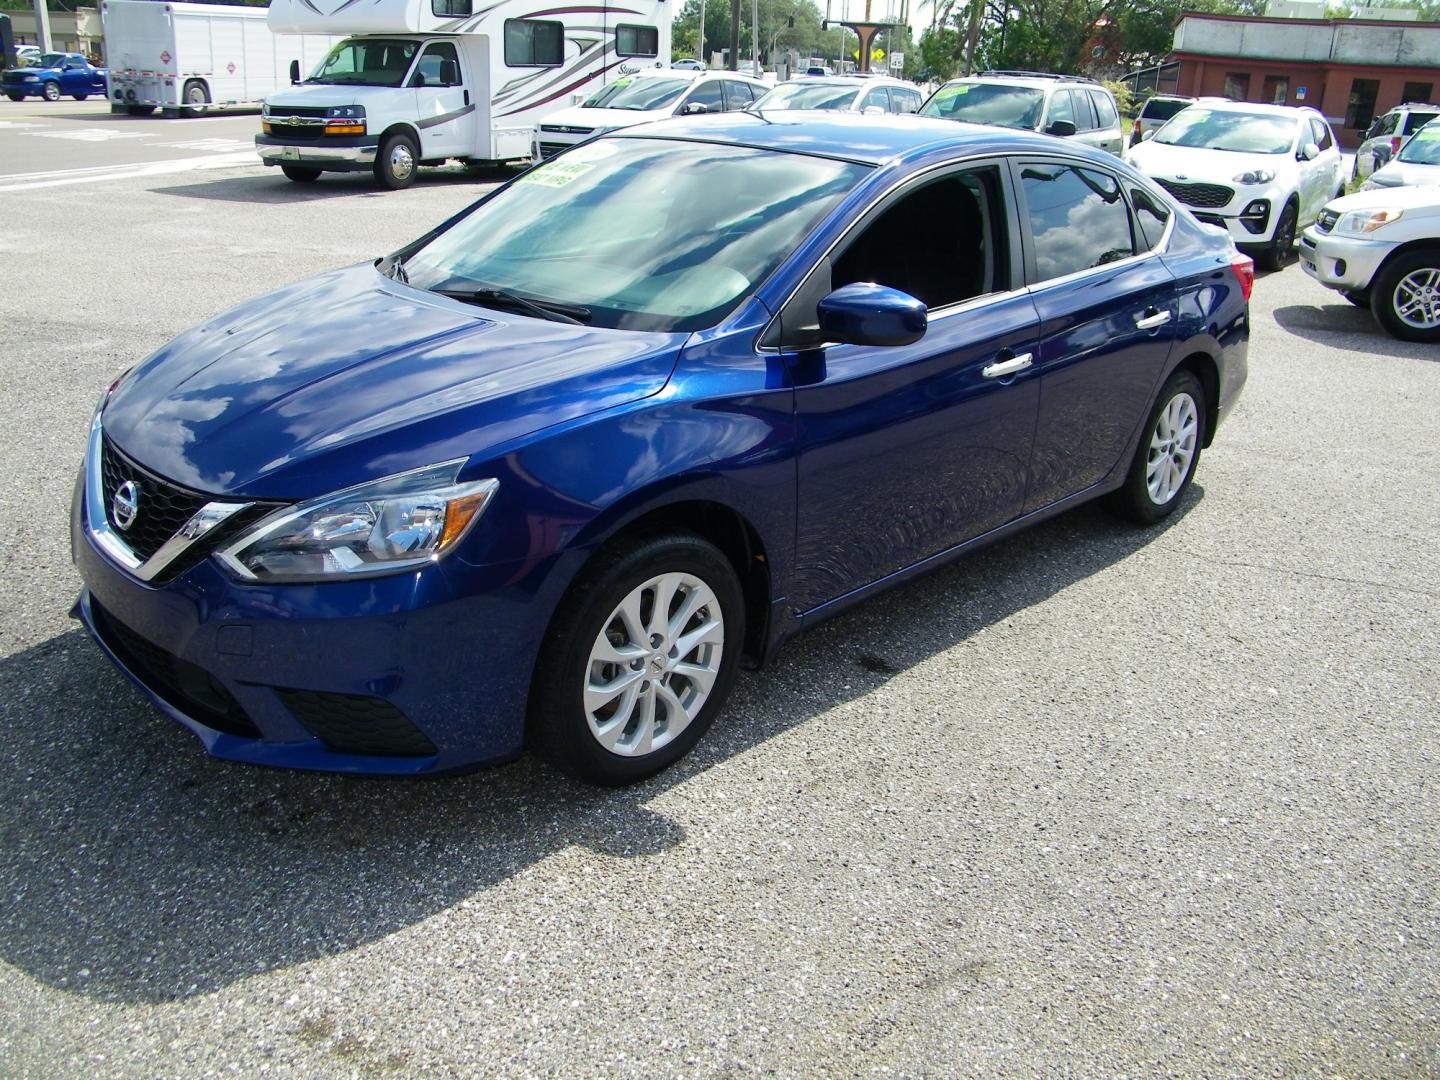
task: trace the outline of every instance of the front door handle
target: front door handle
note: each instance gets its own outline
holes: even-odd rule
[[[1135,323],[1137,328],[1144,330],[1157,328],[1169,322],[1172,317],[1171,312],[1164,310],[1149,315],[1137,316]]]
[[[1005,360],[995,362],[982,368],[982,375],[987,378],[1001,378],[1015,374],[1031,366],[1033,358],[1032,353],[1024,353]]]

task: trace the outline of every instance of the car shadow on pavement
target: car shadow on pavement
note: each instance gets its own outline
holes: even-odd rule
[[[369,173],[347,173],[325,174],[315,183],[294,183],[272,167],[263,174],[155,188],[156,193],[180,197],[227,202],[271,204],[309,202],[335,198],[361,196],[394,198],[395,194],[380,186]],[[477,197],[489,190],[489,186],[510,179],[524,170],[518,167],[468,171],[460,166],[421,170],[415,182],[415,189],[448,185],[470,185],[476,188]]]
[[[1376,321],[1369,309],[1342,301],[1338,303],[1313,305],[1292,305],[1274,309],[1273,315],[1278,325],[1291,334],[1332,347],[1353,348],[1358,338],[1377,339],[1363,343],[1367,351],[1375,353],[1379,358],[1398,358],[1440,361],[1440,353],[1433,344],[1409,342],[1392,337]]]
[[[529,756],[511,765],[433,781],[382,781],[262,769],[209,759],[189,733],[159,714],[76,629],[0,661],[0,959],[47,985],[103,1002],[165,1002],[215,991],[247,977],[348,951],[425,920],[576,843],[616,859],[650,857],[685,844],[684,827],[649,806],[656,797],[706,770],[906,673],[907,669],[1136,552],[1162,535],[1204,496],[1194,485],[1180,511],[1163,526],[1141,530],[1085,506],[859,606],[788,646],[768,669],[743,675],[729,706],[693,754],[660,776],[628,789],[606,790],[577,783]]]

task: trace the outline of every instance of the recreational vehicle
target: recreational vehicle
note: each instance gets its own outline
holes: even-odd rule
[[[393,189],[412,184],[418,167],[454,159],[478,165],[529,157],[533,124],[544,114],[583,99],[612,79],[646,68],[669,66],[671,14],[662,0],[632,0],[622,9],[599,3],[565,8],[512,0],[486,5],[470,0],[273,0],[268,13],[269,26],[278,33],[343,33],[348,35],[302,81],[298,64],[290,72],[296,85],[266,98],[257,149],[265,165],[279,166],[290,180],[310,183],[326,171],[373,171],[380,184]]]
[[[293,61],[307,68],[321,60],[339,38],[323,32],[304,35],[276,35],[267,27],[265,10],[259,7],[138,0],[106,0],[101,6],[106,57],[109,64],[109,95],[112,111],[144,116],[160,108],[165,116],[193,115],[219,105],[258,105],[264,97],[289,82],[286,74]]]

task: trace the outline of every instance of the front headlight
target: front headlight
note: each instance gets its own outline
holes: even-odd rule
[[[394,572],[431,564],[458,543],[477,520],[499,486],[494,478],[459,484],[455,480],[464,463],[462,459],[403,473],[300,504],[267,517],[218,555],[229,570],[242,579],[258,582],[341,579]]]
[[[1351,211],[1342,215],[1333,231],[1360,235],[1372,233],[1381,228],[1400,219],[1403,215],[1403,211],[1396,209]]]
[[[360,105],[349,105],[347,106],[340,106],[330,107],[327,112],[327,116],[331,118],[362,118],[366,116],[366,112],[364,107]]]
[[[28,82],[36,82],[40,81],[39,76],[33,75],[26,75],[23,81]]]
[[[1236,175],[1231,179],[1236,183],[1246,185],[1256,185],[1268,183],[1275,179],[1276,173],[1273,169],[1252,169]]]

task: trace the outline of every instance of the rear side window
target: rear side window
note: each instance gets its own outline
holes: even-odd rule
[[[1408,135],[1412,134],[1440,114],[1420,112],[1412,112],[1407,116],[1402,134]]]
[[[1090,96],[1096,111],[1100,128],[1107,128],[1119,125],[1119,117],[1114,103],[1109,94],[1101,91],[1090,91]]]
[[[1096,267],[1134,255],[1129,211],[1117,181],[1107,173],[1065,165],[1033,163],[1022,166],[1021,177],[1033,241],[1036,281],[1044,281]]]
[[[1098,126],[1094,109],[1090,96],[1086,93],[1072,90],[1071,94],[1076,119],[1077,129],[1083,131],[1093,130]]]
[[[525,19],[510,19],[504,23],[504,54],[506,64],[510,66],[559,66],[563,59],[563,36],[564,26],[562,22]]]
[[[746,83],[726,80],[725,85],[725,92],[727,100],[727,111],[742,110],[749,107],[755,99],[753,87]]]
[[[1151,98],[1153,99],[1146,102],[1140,114],[1142,119],[1160,122],[1166,121],[1185,108],[1193,102]]]
[[[654,57],[658,55],[658,28],[650,26],[619,24],[616,28],[616,55],[624,57]]]
[[[918,91],[914,91],[907,89],[902,89],[891,87],[890,92],[897,113],[907,114],[917,112],[922,102],[922,98]]]

